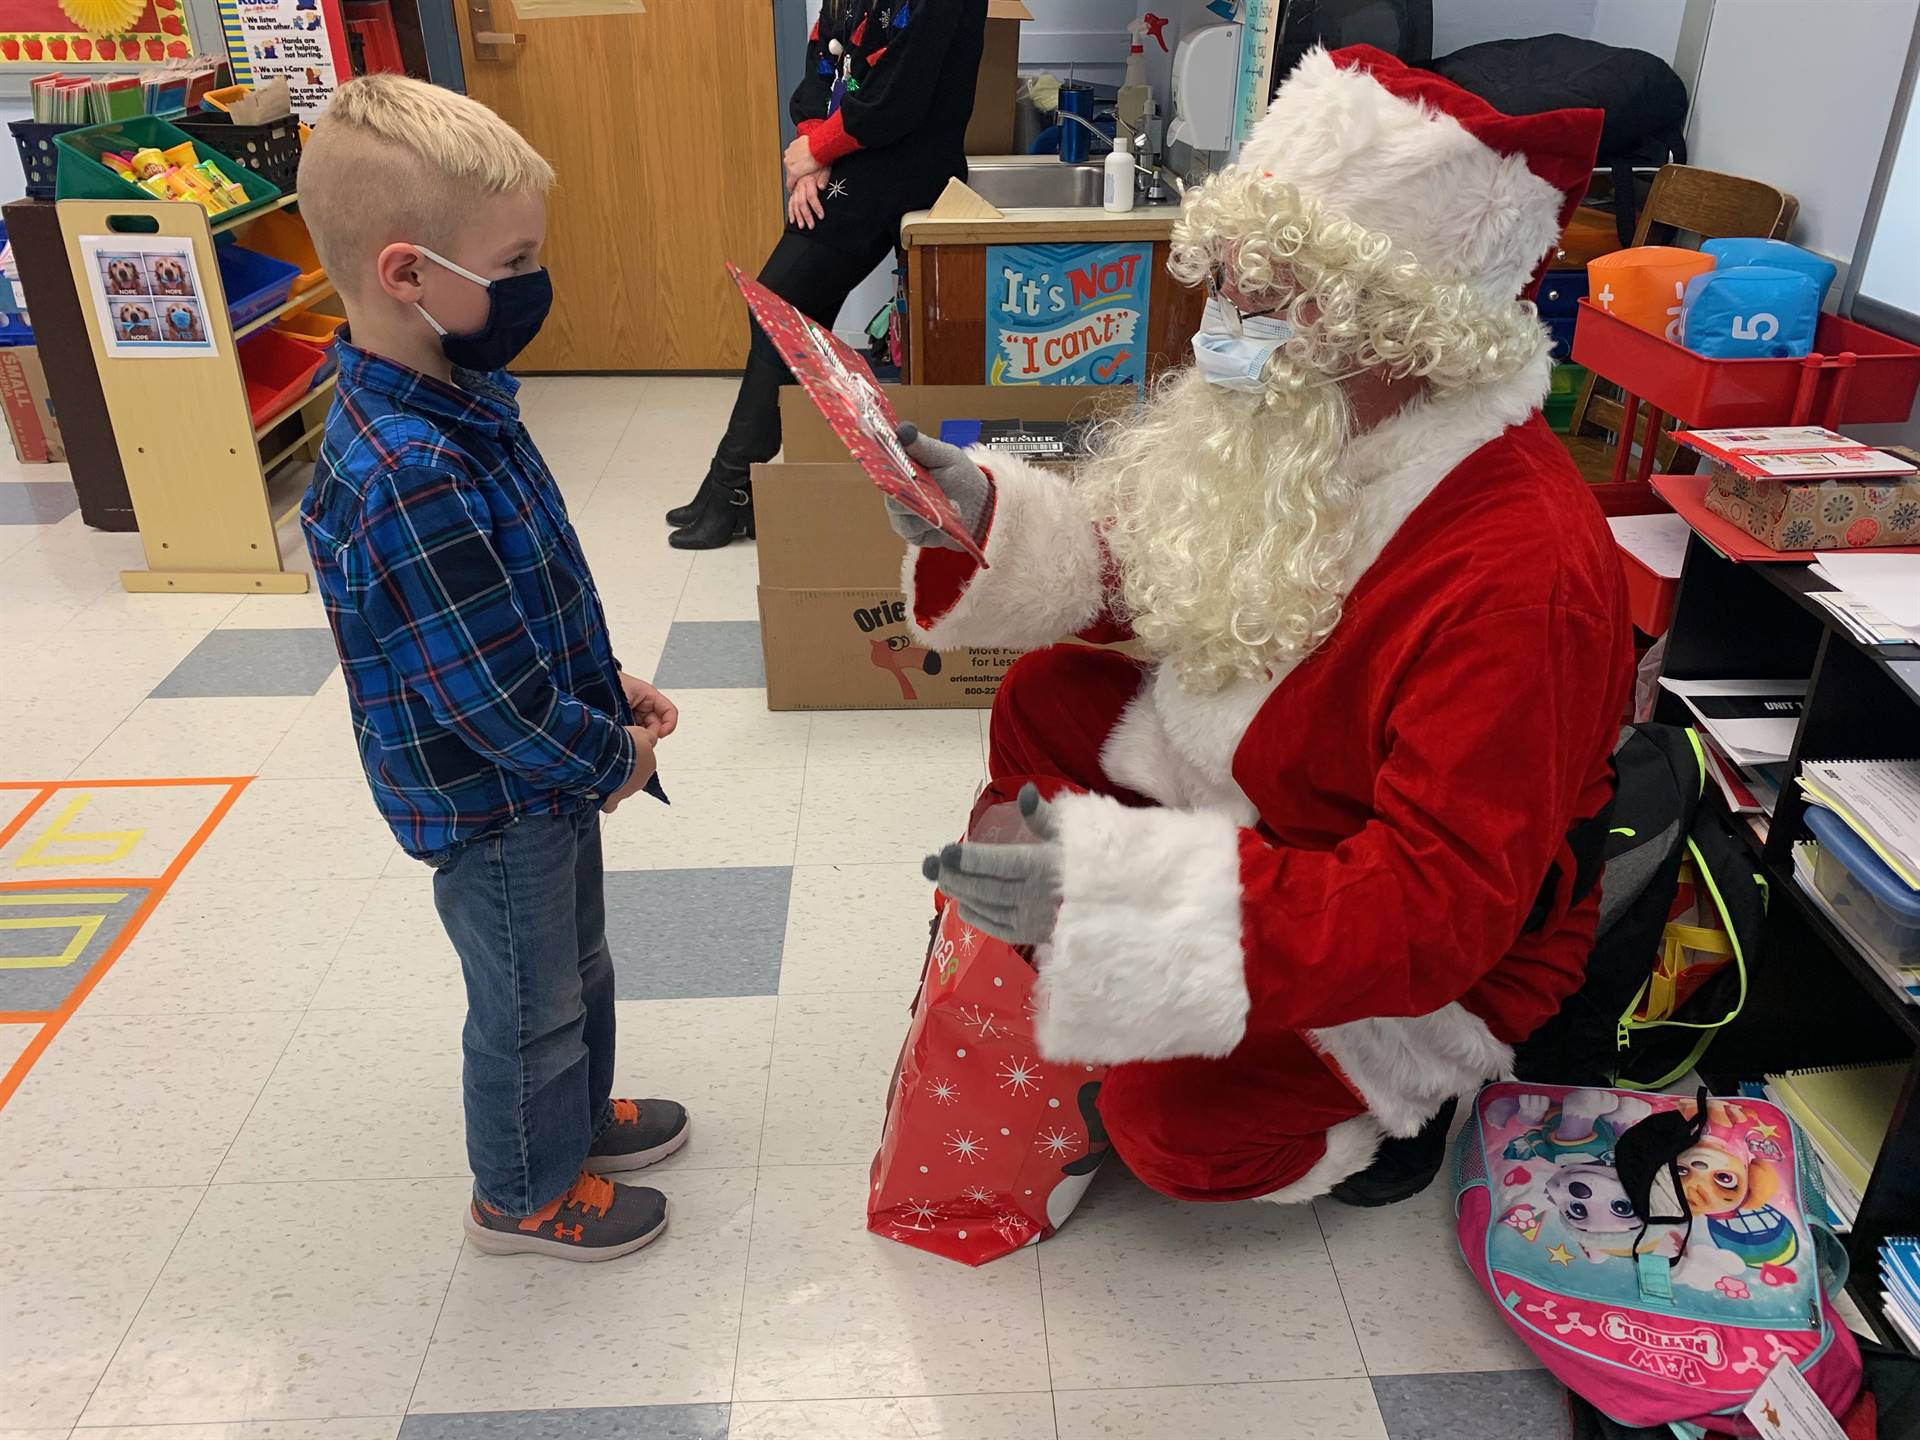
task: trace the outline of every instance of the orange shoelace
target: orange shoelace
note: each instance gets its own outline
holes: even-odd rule
[[[562,1199],[563,1207],[573,1209],[595,1209],[601,1217],[605,1216],[614,1199],[614,1185],[603,1177],[584,1171]]]
[[[611,1103],[612,1120],[617,1124],[637,1124],[640,1117],[640,1110],[637,1103],[629,1099],[614,1099]]]

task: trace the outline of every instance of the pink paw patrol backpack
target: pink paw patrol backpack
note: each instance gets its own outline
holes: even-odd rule
[[[1828,1227],[1819,1171],[1788,1116],[1764,1100],[1700,1098],[1500,1082],[1482,1090],[1454,1147],[1454,1174],[1458,1237],[1464,1259],[1518,1336],[1560,1381],[1617,1421],[1635,1426],[1669,1425],[1678,1436],[1754,1435],[1741,1411],[1772,1366],[1788,1357],[1831,1411],[1842,1413],[1860,1389],[1862,1366],[1856,1342],[1829,1302],[1845,1280],[1846,1255]]]

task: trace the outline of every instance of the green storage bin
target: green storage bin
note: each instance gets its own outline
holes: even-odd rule
[[[1573,410],[1580,390],[1589,375],[1586,367],[1570,362],[1564,362],[1554,366],[1551,373],[1550,389],[1542,408],[1550,428],[1557,433],[1567,433],[1571,427]]]
[[[279,199],[282,193],[277,187],[213,147],[154,116],[141,116],[64,132],[53,139],[60,156],[56,174],[56,199],[155,200],[155,196],[120,177],[99,158],[108,151],[131,152],[149,148],[164,151],[184,142],[193,143],[200,156],[215,159],[229,179],[240,185],[248,197],[248,204],[208,217],[219,224]]]

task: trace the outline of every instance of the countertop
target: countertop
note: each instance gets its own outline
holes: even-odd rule
[[[1000,219],[984,218],[935,219],[928,210],[907,213],[901,223],[902,243],[910,247],[1049,241],[1080,241],[1167,240],[1181,211],[1178,203],[1137,207],[1129,212],[1113,214],[1096,207],[1009,208]]]

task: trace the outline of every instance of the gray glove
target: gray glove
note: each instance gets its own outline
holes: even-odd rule
[[[956,843],[923,861],[923,873],[953,901],[966,924],[1011,944],[1040,944],[1052,936],[1062,892],[1063,854],[1056,819],[1034,785],[1026,785],[1019,794],[1018,806],[1027,828],[1037,840],[1036,844]]]
[[[897,427],[896,435],[913,459],[930,474],[936,485],[943,491],[977,542],[992,494],[992,481],[957,447],[920,433],[913,423],[903,422]],[[885,501],[893,530],[914,547],[960,549],[958,545],[938,529],[889,495]]]

